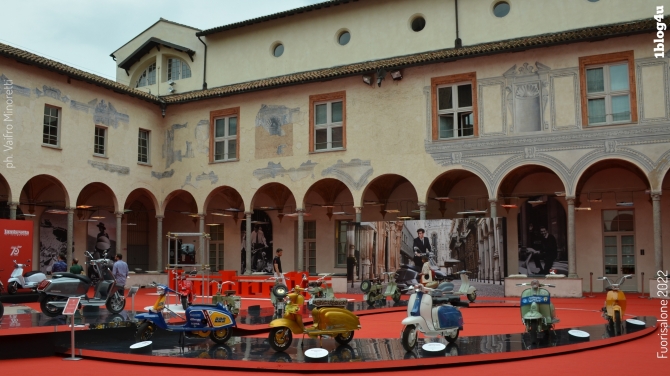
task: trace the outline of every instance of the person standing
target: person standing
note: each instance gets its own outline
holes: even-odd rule
[[[123,297],[125,294],[125,287],[126,281],[128,277],[128,267],[127,263],[122,260],[123,255],[119,253],[115,257],[115,262],[113,265],[112,273],[115,279],[116,283],[117,290],[120,292]]]
[[[75,274],[82,274],[83,270],[83,268],[82,266],[78,264],[78,259],[76,258],[73,259],[73,264],[70,268],[70,273]]]
[[[430,263],[428,261],[428,257],[429,256],[426,255],[422,256],[422,258],[423,264],[421,274],[421,283],[425,286],[429,285],[428,284],[433,282],[432,273],[432,271],[430,267]]]
[[[554,262],[557,257],[557,242],[554,236],[548,233],[546,227],[541,227],[540,230],[542,237],[541,241],[543,254],[545,263],[544,265],[544,269],[541,269],[540,273],[545,275],[549,274]]]
[[[273,260],[273,269],[275,277],[280,278],[282,278],[281,279],[283,283],[284,279],[282,272],[281,259],[281,257],[283,253],[283,249],[279,247],[276,251],[276,255]]]
[[[52,267],[52,273],[61,272],[66,272],[67,270],[67,265],[65,261],[65,257],[61,254],[59,254],[58,257],[58,261],[53,264]]]
[[[413,260],[415,265],[418,269],[422,269],[423,263],[422,256],[427,254],[431,249],[430,241],[425,236],[425,231],[422,227],[417,230],[418,237],[414,239],[413,244],[414,252],[414,256]]]

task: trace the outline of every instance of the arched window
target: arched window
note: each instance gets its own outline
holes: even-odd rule
[[[191,72],[190,68],[187,63],[180,59],[176,58],[169,58],[168,61],[168,68],[167,79],[175,81],[176,80],[183,79],[191,77]]]
[[[136,84],[136,87],[141,87],[155,84],[156,82],[156,65],[157,64],[153,63],[141,74]]]

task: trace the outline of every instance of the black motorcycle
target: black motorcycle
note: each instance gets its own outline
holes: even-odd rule
[[[68,299],[72,297],[81,297],[80,306],[98,306],[105,305],[109,311],[116,314],[122,311],[125,307],[125,298],[116,288],[115,279],[110,269],[114,261],[104,258],[90,261],[91,266],[95,269],[95,273],[102,278],[96,283],[87,276],[63,272],[53,273],[53,280],[45,280],[41,282],[37,289],[39,296],[40,307],[43,313],[51,318],[61,315]],[[95,293],[92,298],[87,295],[90,287],[94,287]],[[90,253],[86,252],[88,257],[93,258]]]

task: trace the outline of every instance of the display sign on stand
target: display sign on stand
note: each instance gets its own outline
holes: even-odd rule
[[[139,289],[139,286],[132,286],[129,291],[128,296],[130,299],[131,297],[131,306],[132,312],[133,318],[136,314],[134,302],[134,298]]]
[[[80,297],[69,297],[65,307],[63,311],[63,315],[72,317],[71,318],[71,357],[62,358],[65,360],[81,360],[82,358],[75,357],[75,328],[74,317],[79,306],[80,302]]]

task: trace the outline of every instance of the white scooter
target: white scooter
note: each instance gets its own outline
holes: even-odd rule
[[[418,332],[422,332],[427,337],[434,337],[443,336],[450,344],[457,340],[459,333],[463,328],[463,319],[460,310],[453,305],[467,307],[469,303],[460,301],[458,296],[453,295],[453,284],[446,282],[436,289],[428,288],[422,285],[418,285],[409,289],[410,297],[407,311],[408,317],[402,320],[404,327],[400,337],[404,349],[410,353],[416,346],[418,341]]]
[[[475,302],[477,296],[476,287],[470,285],[469,276],[467,275],[471,272],[464,270],[454,273],[460,275],[461,283],[460,287],[458,291],[453,294],[458,295],[465,295],[470,302],[473,303]]]
[[[40,271],[30,271],[24,274],[23,271],[25,267],[27,267],[31,260],[27,260],[27,264],[19,264],[14,260],[15,267],[8,281],[7,290],[9,294],[13,294],[17,293],[18,289],[25,288],[29,288],[35,290],[40,283],[41,282],[46,279],[46,275]]]

